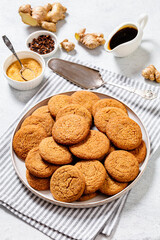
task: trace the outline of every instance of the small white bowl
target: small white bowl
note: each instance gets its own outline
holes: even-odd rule
[[[38,31],[34,32],[28,36],[27,40],[26,41],[26,46],[29,50],[33,52],[34,51],[30,50],[29,45],[28,47],[29,43],[31,43],[34,38],[38,38],[41,35],[50,35],[54,41],[55,43],[54,47],[55,46],[54,50],[49,53],[43,54],[38,54],[44,58],[46,58],[50,57],[54,55],[58,49],[58,45],[59,46],[57,38],[55,34],[49,31],[45,31],[41,30],[42,31]]]
[[[14,88],[20,90],[28,90],[32,89],[36,87],[42,82],[44,74],[45,68],[45,62],[43,58],[38,54],[34,52],[30,51],[21,51],[17,52],[17,54],[20,59],[28,58],[32,58],[39,62],[42,68],[42,71],[40,75],[32,80],[27,81],[23,82],[18,81],[14,80],[7,76],[6,72],[8,68],[11,64],[17,60],[15,56],[13,54],[8,57],[5,61],[3,65],[3,73],[6,78],[7,79],[9,84]]]

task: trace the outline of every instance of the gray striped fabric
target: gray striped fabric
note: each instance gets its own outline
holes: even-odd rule
[[[74,209],[59,207],[45,201],[44,201],[33,194],[22,184],[15,172],[11,162],[10,151],[10,140],[15,124],[24,113],[31,107],[39,101],[47,97],[61,92],[79,90],[80,88],[70,83],[59,76],[52,74],[40,90],[28,103],[20,115],[3,135],[0,139],[0,203],[12,212],[17,216],[53,239],[60,240],[74,239],[85,240],[93,239],[101,232],[107,236],[109,236],[117,223],[122,209],[127,198],[127,194],[120,198],[106,205],[88,209]],[[140,97],[124,90],[108,85],[95,90],[98,92],[104,93],[119,99],[133,109],[141,118],[147,128],[151,141],[151,153],[155,152],[160,142],[160,107],[159,100],[157,99],[150,101],[143,99]],[[99,69],[104,80],[122,84],[127,84],[142,89],[151,89],[158,92],[156,87],[146,85],[117,74],[101,69]],[[72,58],[67,58],[69,60],[81,63],[80,61]],[[85,64],[91,67],[97,68],[98,67]]]

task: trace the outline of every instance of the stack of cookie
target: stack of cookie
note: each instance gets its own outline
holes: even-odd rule
[[[27,181],[32,188],[40,191],[49,189],[55,199],[63,202],[84,201],[95,197],[100,192],[109,196],[116,194],[121,191],[132,181],[136,178],[139,172],[139,164],[145,159],[146,151],[145,143],[142,139],[142,133],[138,124],[128,117],[127,111],[124,105],[119,101],[112,99],[101,99],[94,93],[87,91],[79,91],[74,93],[70,96],[66,95],[57,95],[50,98],[48,105],[40,107],[24,120],[20,128],[16,133],[13,140],[13,148],[18,157],[25,160]],[[94,130],[95,126],[98,129]]]

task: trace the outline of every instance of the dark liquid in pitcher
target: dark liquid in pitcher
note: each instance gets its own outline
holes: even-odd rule
[[[130,26],[126,26],[128,27],[125,27],[117,31],[112,37],[109,43],[109,44],[108,48],[112,50],[113,49],[119,45],[123,43],[127,42],[134,39],[137,35],[138,31],[137,28]]]

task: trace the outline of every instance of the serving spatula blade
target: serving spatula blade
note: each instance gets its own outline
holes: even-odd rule
[[[56,73],[73,83],[85,89],[93,89],[98,88],[104,84],[104,82],[98,70],[87,67],[80,64],[75,63],[71,62],[56,58],[53,58],[48,61],[48,67],[54,71]]]

